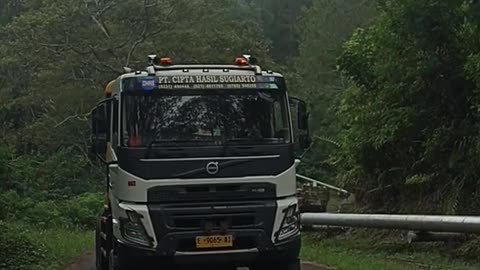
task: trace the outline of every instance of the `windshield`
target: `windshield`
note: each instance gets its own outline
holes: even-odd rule
[[[154,145],[198,145],[253,144],[281,144],[290,143],[290,131],[287,105],[285,94],[280,91],[276,92],[268,91],[238,91],[227,90],[207,92],[186,91],[169,95],[164,93],[148,93],[142,92],[138,94],[126,93],[123,97],[123,145],[131,147],[146,147]]]

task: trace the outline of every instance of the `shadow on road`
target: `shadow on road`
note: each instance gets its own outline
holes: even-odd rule
[[[66,268],[64,269],[67,270],[96,270],[94,264],[95,266],[95,256],[92,252],[88,252],[79,258],[72,264]],[[333,270],[335,269],[316,265],[311,263],[304,263],[302,266],[302,270]],[[193,269],[197,270],[198,266],[196,267],[184,267],[176,269],[174,270],[182,270]],[[217,270],[221,270],[223,269],[218,269],[213,266],[209,269]],[[248,270],[248,268],[238,268],[238,270]],[[267,270],[275,270],[273,269],[264,269]],[[142,270],[140,269],[135,269],[138,270]],[[206,268],[201,268],[204,269]]]

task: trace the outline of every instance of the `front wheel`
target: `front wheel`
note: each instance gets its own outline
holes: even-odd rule
[[[130,259],[127,254],[121,251],[118,247],[115,242],[114,242],[110,251],[108,258],[108,266],[109,264],[108,270],[133,270],[130,265],[133,265]]]
[[[105,258],[102,249],[105,250],[105,246],[102,245],[103,241],[101,237],[100,227],[97,221],[97,227],[95,233],[96,237],[95,238],[95,254],[96,266],[96,270],[108,270],[108,258]]]

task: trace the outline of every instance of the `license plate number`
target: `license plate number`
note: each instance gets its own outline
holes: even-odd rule
[[[196,237],[196,247],[200,249],[213,248],[218,248],[233,247],[233,236],[231,235],[220,235],[216,236],[202,236]]]

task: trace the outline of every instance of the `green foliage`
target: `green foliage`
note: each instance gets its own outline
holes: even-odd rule
[[[387,231],[378,231],[366,230],[363,233],[355,231],[333,235],[336,232],[317,232],[314,234],[308,233],[303,235],[302,259],[320,263],[340,269],[357,270],[407,270],[430,269],[469,270],[479,269],[478,251],[478,240],[474,239],[459,248],[437,243],[418,243],[411,245],[406,243],[400,232]],[[464,259],[470,259],[467,263]]]
[[[91,251],[94,244],[95,235],[93,231],[87,231],[71,229],[57,228],[52,228],[41,230],[33,228],[31,229],[27,229],[33,240],[42,243],[46,252],[46,259],[42,262],[41,267],[35,267],[34,269],[56,270],[65,269],[65,266],[69,264],[80,256],[86,254],[87,251]]]
[[[39,228],[35,222],[27,226],[16,222],[12,223],[8,223],[0,222],[0,269],[5,270],[31,270],[46,269],[51,270],[64,269],[65,265],[75,258],[90,250],[94,243],[94,233],[91,231],[78,231],[74,229],[64,229],[55,227],[46,229]]]
[[[334,182],[335,172],[334,165],[329,158],[331,154],[337,151],[337,146],[320,138],[335,138],[340,127],[337,123],[332,106],[335,102],[337,95],[348,86],[348,82],[336,71],[336,55],[341,51],[342,45],[356,28],[367,24],[376,13],[370,1],[340,0],[313,0],[310,7],[303,11],[302,18],[296,27],[299,33],[299,55],[294,60],[295,73],[289,70],[289,80],[291,92],[295,95],[309,101],[311,116],[311,126],[313,134],[317,136],[314,146],[305,157],[301,167],[301,172],[326,182]]]
[[[267,64],[272,62],[268,54],[268,44],[263,35],[260,11],[251,3],[236,0],[220,1],[181,1],[165,0],[153,1],[115,0],[111,1],[41,0],[16,1],[8,0],[0,3],[0,34],[2,38],[0,45],[0,203],[6,211],[0,212],[0,218],[17,219],[46,226],[89,227],[93,226],[93,219],[102,199],[100,195],[91,193],[102,191],[104,187],[103,169],[89,159],[88,149],[90,134],[88,123],[89,112],[102,96],[105,83],[122,73],[124,65],[140,70],[146,66],[146,56],[155,51],[161,56],[172,56],[177,63],[195,62],[227,63],[233,61],[236,56],[247,51],[252,52]]]
[[[35,224],[39,228],[66,227],[78,229],[93,229],[95,225],[95,221],[96,215],[101,207],[104,199],[102,194],[96,193],[86,193],[76,197],[66,200],[59,200],[37,201],[29,197],[23,197],[14,191],[8,191],[0,194],[0,207],[5,210],[1,212],[0,219],[14,222],[23,222],[26,224]]]
[[[302,9],[310,7],[312,0],[298,0],[294,1],[288,0],[259,0],[261,1],[256,1],[261,8],[262,22],[265,34],[272,42],[271,54],[273,58],[277,63],[284,64],[288,63],[294,57],[298,56],[299,38],[299,33],[296,28]]]
[[[345,45],[339,63],[342,73],[356,84],[342,94],[337,110],[339,122],[343,127],[340,138],[342,147],[337,156],[336,162],[341,166],[343,183],[363,195],[365,200],[375,207],[390,211],[407,211],[457,213],[477,213],[480,201],[471,195],[478,193],[478,148],[480,140],[478,130],[478,98],[479,46],[478,17],[472,14],[479,10],[477,5],[459,1],[395,1],[385,0],[379,2],[380,15],[368,30],[357,31]],[[380,188],[381,192],[368,192]]]
[[[16,15],[20,13],[22,8],[23,8],[21,0],[4,0],[0,2],[0,25],[6,24],[7,23],[11,21]]]
[[[70,223],[72,227],[83,228],[88,228],[92,229],[95,228],[97,214],[104,202],[104,197],[102,194],[94,193],[85,193],[66,202],[64,208],[64,214]]]
[[[29,232],[16,226],[10,225],[0,222],[0,269],[11,270],[29,270],[38,269],[36,265],[40,264],[43,259],[45,259],[45,249],[37,242],[29,236]]]

